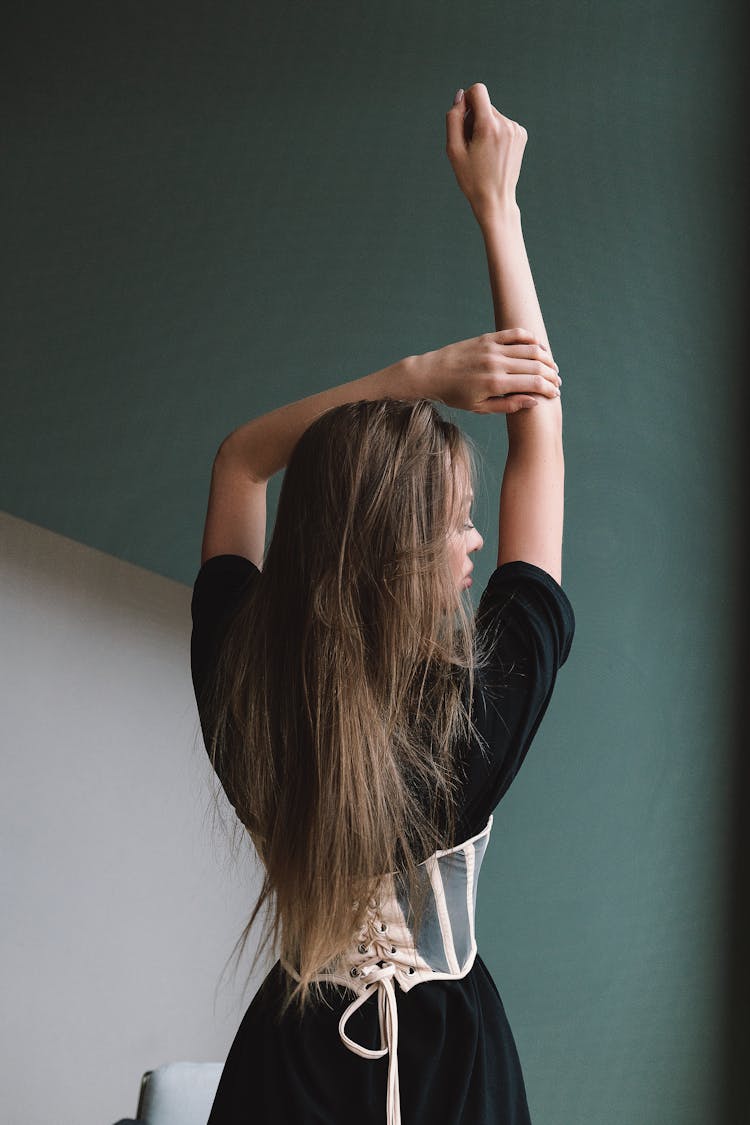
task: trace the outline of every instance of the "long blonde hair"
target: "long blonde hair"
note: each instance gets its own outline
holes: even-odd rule
[[[476,667],[482,664],[471,601],[451,571],[447,537],[463,523],[463,508],[475,476],[476,458],[471,440],[425,399],[353,401],[327,410],[308,426],[296,445],[283,478],[273,532],[260,575],[230,621],[218,658],[209,710],[207,753],[266,870],[260,895],[240,939],[242,950],[258,912],[267,901],[272,905],[253,967],[269,939],[300,975],[299,983],[286,973],[286,991],[279,1018],[295,1000],[301,1016],[313,990],[324,998],[312,975],[348,947],[365,921],[368,900],[384,872],[400,871],[407,881],[417,934],[423,913],[416,866],[437,849],[454,846],[458,774],[455,747],[474,732],[471,715]]]

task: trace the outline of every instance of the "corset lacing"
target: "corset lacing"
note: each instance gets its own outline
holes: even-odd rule
[[[344,961],[349,967],[349,975],[360,980],[362,991],[348,1006],[342,1014],[339,1024],[340,1037],[348,1048],[362,1057],[375,1059],[389,1054],[387,1090],[387,1125],[401,1125],[400,1097],[398,1071],[398,1016],[394,977],[398,971],[414,974],[416,968],[408,961],[418,959],[413,945],[402,940],[410,932],[400,933],[405,927],[389,924],[378,911],[378,902],[371,898],[368,904],[370,917],[358,935],[357,956]],[[381,1048],[377,1049],[367,1048],[346,1035],[345,1026],[352,1013],[370,998],[374,987],[378,993],[378,1011]]]
[[[397,1051],[398,1041],[398,1012],[394,978],[398,975],[410,979],[419,969],[430,974],[434,971],[418,953],[395,896],[385,893],[379,902],[375,897],[368,900],[368,920],[356,936],[354,944],[314,978],[354,989],[358,994],[342,1013],[339,1023],[340,1038],[348,1049],[364,1058],[373,1059],[389,1055],[386,1108],[386,1125],[401,1125],[401,1114]],[[346,1034],[345,1026],[352,1014],[378,992],[378,1013],[381,1045],[379,1049],[366,1047]],[[299,980],[296,970],[285,964],[286,969]]]
[[[364,1058],[373,1059],[389,1054],[386,1112],[387,1125],[401,1125],[401,1114],[397,1052],[398,1040],[398,1012],[395,985],[406,991],[419,984],[434,979],[459,979],[472,969],[476,952],[473,885],[480,866],[493,821],[491,814],[485,828],[470,839],[451,848],[437,851],[421,865],[430,881],[434,906],[432,943],[421,941],[422,953],[418,951],[396,892],[392,873],[383,876],[375,896],[368,899],[365,924],[355,936],[350,947],[311,978],[344,986],[358,993],[342,1013],[339,1023],[340,1038],[348,1049]],[[379,1049],[366,1047],[346,1035],[346,1022],[376,991],[378,995],[378,1011],[381,1045]],[[299,981],[299,973],[283,960],[283,968]],[[437,966],[424,959],[428,949]],[[436,932],[440,934],[440,949],[435,947]],[[458,955],[456,937],[461,938]],[[452,894],[446,893],[446,882]]]

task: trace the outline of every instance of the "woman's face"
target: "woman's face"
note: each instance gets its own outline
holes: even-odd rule
[[[462,499],[459,514],[458,524],[449,537],[449,549],[452,571],[458,589],[472,585],[470,573],[473,568],[473,564],[470,558],[471,553],[482,548],[484,541],[482,536],[473,524],[471,517],[471,509],[475,493],[470,489],[463,486]]]

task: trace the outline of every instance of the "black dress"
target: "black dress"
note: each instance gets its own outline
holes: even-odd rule
[[[281,994],[284,971],[278,960],[266,977],[243,1018],[227,1058],[207,1125],[384,1125],[388,1058],[366,1059],[348,1049],[339,1036],[339,1019],[354,995],[348,990],[324,983],[328,1004],[310,1008],[301,1025],[294,1016],[276,1026],[270,1016]],[[477,628],[491,630],[493,660],[475,698],[474,718],[490,749],[489,762],[473,744],[464,747],[462,765],[463,787],[455,842],[463,841],[480,833],[519,769],[550,702],[557,672],[568,657],[575,629],[574,611],[566,593],[550,574],[533,564],[518,560],[498,567],[492,574],[477,606]],[[530,1118],[520,1060],[499,992],[478,952],[472,967],[462,979],[428,981],[398,995],[398,1069],[402,1125],[528,1125]],[[252,562],[238,555],[221,555],[207,560],[198,573],[193,590],[191,660],[193,681],[200,711],[200,692],[210,674],[223,625],[260,572]],[[346,1033],[364,1046],[378,1048],[381,1044],[376,1004],[364,1003],[350,1017]]]

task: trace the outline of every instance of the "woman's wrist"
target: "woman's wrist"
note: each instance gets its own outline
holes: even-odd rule
[[[475,205],[472,209],[483,234],[496,229],[508,227],[512,229],[520,227],[521,221],[521,211],[515,199],[505,200],[498,199]]]
[[[433,399],[429,369],[425,364],[425,355],[416,354],[402,359],[379,372],[367,377],[362,381],[373,380],[372,392],[361,397],[374,398],[390,398],[408,400],[414,400],[422,398]]]

